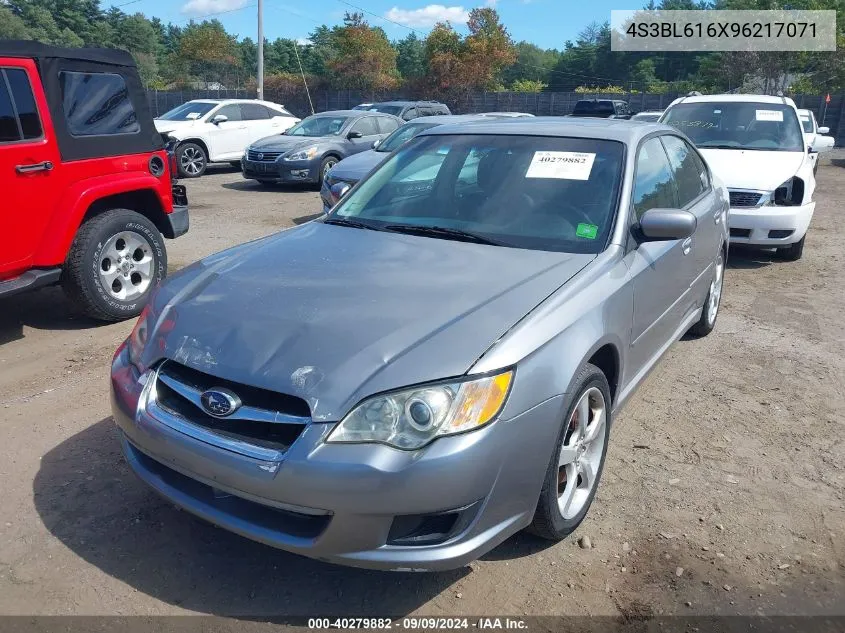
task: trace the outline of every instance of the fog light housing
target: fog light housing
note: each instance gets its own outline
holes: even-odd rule
[[[292,177],[293,176],[299,178],[307,178],[309,174],[309,170],[305,169],[306,170],[291,170]]]

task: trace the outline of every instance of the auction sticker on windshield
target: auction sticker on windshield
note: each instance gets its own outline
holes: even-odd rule
[[[576,235],[579,237],[589,239],[595,239],[597,235],[598,231],[598,227],[595,225],[584,223],[578,223],[576,230]]]
[[[596,154],[592,153],[549,151],[536,151],[526,173],[526,178],[542,178],[576,180],[588,180],[592,169]]]
[[[783,112],[776,110],[761,110],[757,109],[756,112],[756,120],[760,121],[764,121],[783,122]]]

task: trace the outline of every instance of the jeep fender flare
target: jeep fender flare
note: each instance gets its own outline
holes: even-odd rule
[[[163,212],[168,213],[172,211],[172,195],[169,183],[153,176],[149,172],[136,171],[97,177],[78,181],[66,190],[53,210],[51,218],[47,225],[51,228],[44,236],[34,259],[34,264],[38,266],[63,264],[75,236],[87,212],[93,204],[99,200],[110,196],[144,190],[154,192]]]

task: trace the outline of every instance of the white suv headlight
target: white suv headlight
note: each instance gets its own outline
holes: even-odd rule
[[[293,161],[310,160],[317,156],[318,150],[317,146],[312,146],[303,150],[299,150],[294,153],[284,156],[282,160],[289,161]]]
[[[472,379],[420,386],[371,397],[358,404],[332,431],[326,441],[332,443],[383,443],[401,449],[412,450],[421,448],[439,437],[475,430],[489,423],[500,412],[509,392],[514,373],[512,369],[498,374]]]

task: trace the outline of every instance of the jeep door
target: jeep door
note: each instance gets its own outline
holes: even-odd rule
[[[57,181],[61,175],[60,159],[38,73],[33,60],[0,58],[0,184],[4,201],[0,206],[0,227],[5,238],[0,249],[0,279],[12,277],[30,266],[63,187]]]

